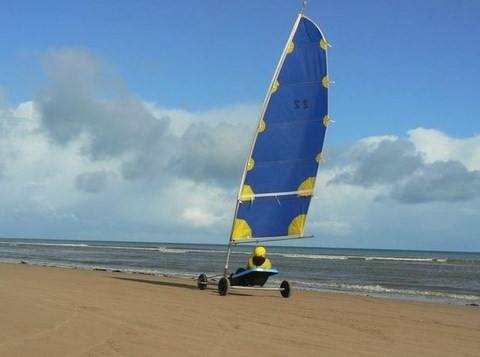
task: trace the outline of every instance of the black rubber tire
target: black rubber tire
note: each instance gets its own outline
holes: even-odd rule
[[[282,289],[281,292],[282,297],[287,298],[288,298],[291,296],[292,292],[292,290],[289,282],[285,280],[281,282],[280,288]]]
[[[218,285],[218,291],[221,296],[224,296],[228,294],[230,286],[230,283],[227,277],[222,277],[219,282]]]
[[[202,290],[206,289],[207,287],[208,279],[206,275],[207,274],[201,274],[199,275],[197,283],[199,289]]]

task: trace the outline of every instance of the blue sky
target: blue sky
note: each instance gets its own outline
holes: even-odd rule
[[[0,236],[21,237],[211,242],[220,243],[227,241],[237,187],[259,108],[301,1],[78,1],[4,1],[0,2],[0,30],[3,36],[0,57],[0,165]],[[335,122],[329,129],[326,145],[326,162],[320,169],[318,186],[307,228],[318,237],[304,244],[323,246],[480,251],[480,162],[478,66],[480,30],[477,25],[480,5],[476,0],[387,2],[382,0],[332,1],[309,1],[305,13],[319,23],[332,47],[329,51],[330,89],[330,115]]]

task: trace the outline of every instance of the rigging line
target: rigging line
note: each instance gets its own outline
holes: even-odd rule
[[[279,200],[277,195],[274,196],[279,206],[280,205],[281,207],[281,203],[280,200]]]
[[[306,0],[302,2],[301,11],[300,9],[300,14],[301,14],[303,15],[305,7],[306,7],[307,3],[307,2]]]

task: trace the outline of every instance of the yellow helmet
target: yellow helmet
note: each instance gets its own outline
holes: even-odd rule
[[[256,248],[255,246],[254,253],[253,251],[255,257],[265,257],[266,253],[266,249],[265,248],[261,246],[257,246]]]

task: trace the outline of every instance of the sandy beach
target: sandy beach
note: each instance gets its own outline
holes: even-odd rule
[[[480,308],[472,306],[460,306],[401,301],[302,291],[295,291],[290,299],[283,299],[278,292],[236,292],[221,298],[214,287],[200,292],[194,280],[159,277],[154,276],[44,267],[16,264],[0,264],[0,356],[11,356],[244,356],[252,353],[267,356],[373,356],[400,355],[409,356],[480,356]]]

